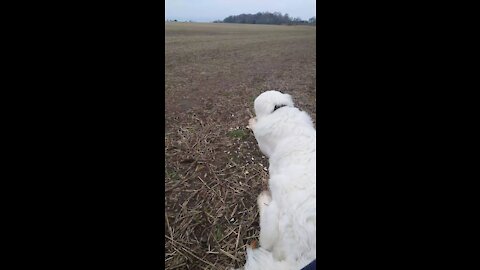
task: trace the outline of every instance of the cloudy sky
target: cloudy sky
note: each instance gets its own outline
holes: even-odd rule
[[[208,22],[216,20],[222,20],[231,15],[236,15],[244,13],[253,13],[269,11],[270,12],[280,12],[283,14],[288,13],[290,17],[299,17],[306,20],[316,15],[316,0],[165,0],[165,19],[185,21],[190,20],[198,22]]]

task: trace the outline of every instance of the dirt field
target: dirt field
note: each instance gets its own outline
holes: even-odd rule
[[[316,40],[316,26],[282,26],[192,23],[166,23],[165,30],[165,178],[165,269],[223,269],[242,266],[245,261],[245,246],[258,238],[259,232],[256,198],[262,189],[267,189],[268,161],[261,153],[250,130],[246,128],[249,118],[253,116],[253,102],[256,96],[266,90],[276,89],[292,95],[297,107],[308,112],[316,122]]]

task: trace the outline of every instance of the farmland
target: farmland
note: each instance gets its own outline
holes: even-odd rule
[[[316,123],[316,26],[293,26],[195,23],[165,23],[165,253],[165,269],[223,269],[242,266],[245,261],[245,245],[258,238],[259,230],[256,198],[260,191],[267,188],[268,170],[268,161],[259,150],[252,132],[246,128],[249,119],[254,115],[253,100],[263,91],[275,89],[292,95],[296,106],[310,114]]]

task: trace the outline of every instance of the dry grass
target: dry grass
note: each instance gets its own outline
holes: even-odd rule
[[[292,94],[297,106],[306,111],[316,120],[315,27],[305,26],[283,26],[214,24],[166,23],[165,74],[166,129],[165,138],[165,269],[224,269],[243,265],[245,258],[245,246],[258,237],[259,231],[256,198],[260,191],[267,188],[268,161],[260,152],[251,131],[245,128],[253,114],[253,99],[264,90],[275,89]]]

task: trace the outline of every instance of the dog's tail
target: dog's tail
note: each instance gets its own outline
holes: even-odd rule
[[[245,270],[279,270],[296,269],[291,264],[285,261],[279,261],[274,258],[271,252],[261,247],[254,249],[247,247],[247,258],[246,263],[243,268]]]

